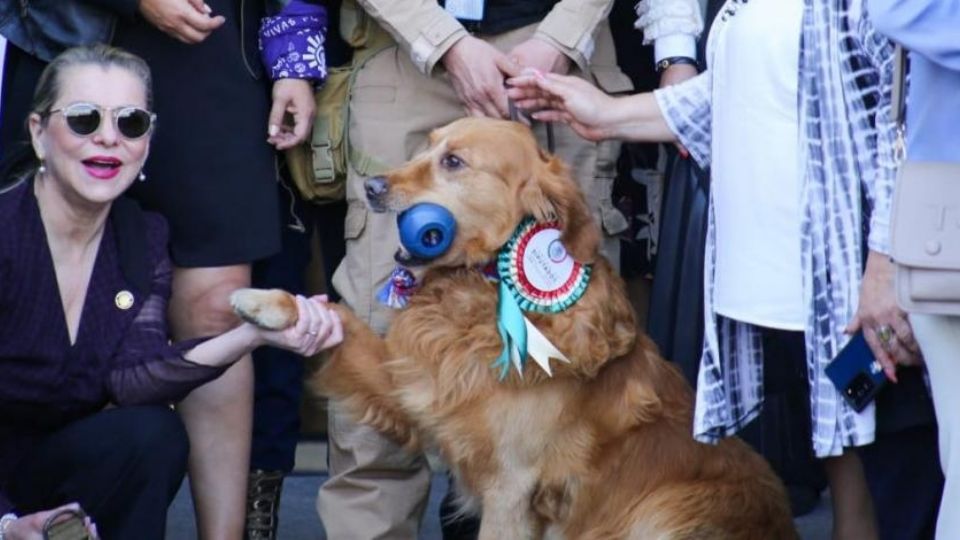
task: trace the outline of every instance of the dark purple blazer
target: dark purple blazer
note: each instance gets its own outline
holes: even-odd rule
[[[113,204],[97,255],[82,312],[75,342],[71,345],[51,255],[32,184],[28,179],[0,194],[0,515],[17,506],[3,495],[9,473],[32,447],[45,436],[75,420],[97,412],[109,403],[120,405],[170,403],[180,400],[192,389],[220,375],[224,369],[197,365],[183,358],[183,352],[196,345],[198,340],[170,345],[165,318],[173,271],[167,253],[167,225],[159,215],[143,212],[132,201],[122,198]]]

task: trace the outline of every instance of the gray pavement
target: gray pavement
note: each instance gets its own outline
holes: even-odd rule
[[[316,512],[314,503],[318,488],[327,477],[323,474],[300,474],[289,477],[285,480],[281,501],[279,535],[280,540],[325,540],[326,536]],[[168,518],[167,540],[194,540],[196,536],[189,490],[185,482],[172,506]],[[797,526],[803,540],[829,540],[832,521],[829,497],[824,497],[813,512],[797,520]],[[444,474],[434,474],[429,506],[425,514],[421,532],[420,540],[441,540],[438,516],[439,505],[447,488]]]

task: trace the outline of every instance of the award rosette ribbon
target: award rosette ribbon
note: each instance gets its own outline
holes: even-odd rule
[[[549,376],[553,376],[549,363],[550,357],[569,364],[569,359],[560,351],[525,317],[523,312],[556,313],[564,311],[576,303],[585,292],[590,279],[591,267],[574,260],[560,241],[561,232],[557,223],[539,223],[527,217],[500,252],[497,263],[497,271],[499,276],[498,329],[504,344],[502,352],[492,366],[500,370],[500,380],[505,379],[512,364],[521,376],[528,354]]]

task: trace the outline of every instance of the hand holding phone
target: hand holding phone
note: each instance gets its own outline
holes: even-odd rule
[[[887,379],[880,364],[871,351],[862,333],[857,332],[831,362],[827,366],[825,370],[828,377],[847,402],[855,411],[860,412],[872,401],[877,394],[887,384]]]

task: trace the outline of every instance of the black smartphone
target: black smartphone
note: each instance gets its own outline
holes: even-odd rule
[[[831,362],[827,366],[825,370],[828,377],[847,402],[855,411],[860,412],[873,400],[876,395],[887,383],[887,379],[879,362],[874,356],[863,336],[862,332],[857,332]]]

